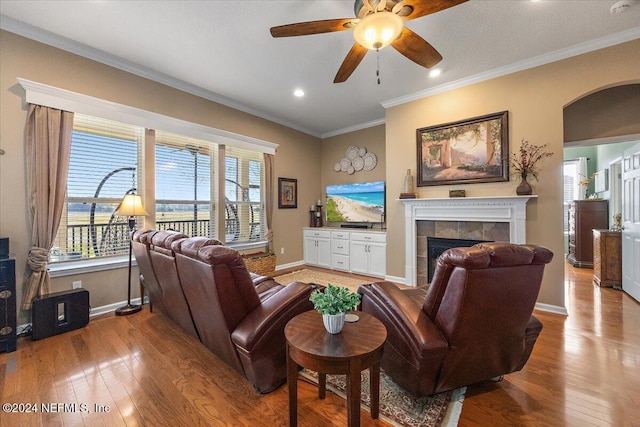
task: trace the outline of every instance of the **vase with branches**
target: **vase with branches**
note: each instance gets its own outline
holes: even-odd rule
[[[522,139],[520,150],[516,153],[511,153],[510,160],[510,165],[512,168],[511,174],[520,176],[521,181],[516,190],[517,195],[528,195],[532,194],[532,189],[527,180],[528,176],[532,176],[538,181],[539,162],[545,158],[553,156],[553,152],[548,151],[548,144],[539,145],[531,144],[528,140]]]

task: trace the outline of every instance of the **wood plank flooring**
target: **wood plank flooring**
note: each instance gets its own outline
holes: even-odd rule
[[[244,378],[221,362],[196,340],[186,334],[160,314],[149,312],[146,305],[141,313],[125,317],[110,315],[94,318],[86,328],[38,341],[20,338],[17,352],[0,354],[0,403],[36,404],[38,413],[0,413],[0,426],[205,426],[209,425],[284,426],[288,420],[286,385],[267,395],[259,395]],[[459,426],[640,426],[640,305],[623,292],[594,286],[591,281],[592,270],[566,266],[568,317],[542,312],[535,312],[544,324],[544,329],[525,368],[520,372],[509,375],[501,383],[483,383],[468,387]],[[318,401],[316,387],[299,381],[299,426],[346,425],[346,401],[330,393],[323,402]],[[362,426],[386,426],[384,422],[371,420],[368,412],[362,411]],[[42,404],[49,404],[49,413],[42,412]]]

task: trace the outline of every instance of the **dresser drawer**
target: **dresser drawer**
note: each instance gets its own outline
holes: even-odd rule
[[[331,238],[334,239],[338,239],[349,240],[350,233],[349,232],[339,231],[332,231],[331,234]]]
[[[379,243],[386,243],[386,234],[370,233],[351,233],[351,241],[359,241]]]
[[[332,254],[350,255],[349,254],[349,241],[347,240],[336,240],[332,239],[331,242],[331,250]]]
[[[346,255],[332,254],[332,268],[338,270],[350,271],[350,259],[348,255]]]
[[[307,238],[325,238],[329,239],[331,236],[331,232],[327,230],[304,230],[304,237]]]

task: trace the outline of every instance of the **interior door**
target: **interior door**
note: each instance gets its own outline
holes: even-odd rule
[[[622,243],[622,289],[635,299],[640,301],[640,143],[624,151],[622,181],[622,212],[623,220]]]

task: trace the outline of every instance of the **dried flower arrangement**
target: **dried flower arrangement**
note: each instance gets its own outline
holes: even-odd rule
[[[535,165],[544,158],[553,156],[553,152],[547,151],[548,144],[539,145],[531,144],[527,140],[523,139],[518,153],[511,153],[510,160],[510,164],[513,169],[511,174],[520,176],[524,178],[531,175],[538,179],[538,171]]]

